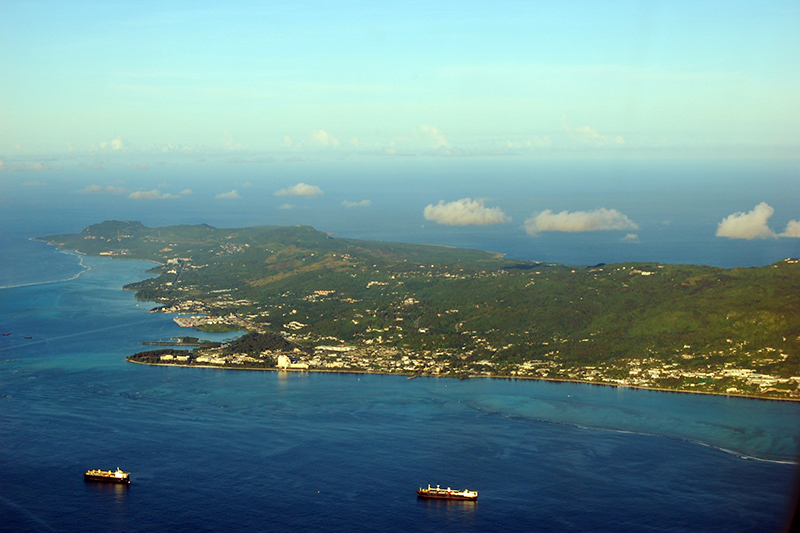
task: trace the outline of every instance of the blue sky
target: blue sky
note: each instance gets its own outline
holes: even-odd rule
[[[570,157],[577,154],[605,157],[794,157],[800,144],[800,10],[796,2],[564,2],[557,5],[532,2],[314,2],[99,2],[4,1],[0,21],[0,102],[0,157],[6,170],[53,167],[81,157],[113,157],[142,165],[180,154],[299,157],[314,153],[348,157],[412,155]]]
[[[800,9],[796,1],[736,2],[569,1],[549,4],[526,1],[460,2],[127,2],[3,1],[0,19],[0,210],[32,223],[32,206],[70,207],[81,225],[109,217],[172,214],[171,222],[207,222],[213,211],[222,223],[317,224],[322,230],[373,232],[403,241],[424,228],[464,240],[446,242],[484,248],[496,241],[495,235],[514,235],[523,250],[531,243],[577,248],[585,236],[599,247],[679,244],[690,231],[735,250],[738,242],[760,243],[740,253],[757,255],[718,264],[754,264],[796,254],[800,236],[800,31]],[[403,235],[391,233],[399,224],[408,224]]]

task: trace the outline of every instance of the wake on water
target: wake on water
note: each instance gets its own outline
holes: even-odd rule
[[[594,425],[563,420],[556,420],[543,417],[531,417],[516,413],[507,413],[500,410],[483,407],[470,402],[470,408],[489,415],[497,415],[512,419],[532,421],[576,428],[586,430],[635,435],[658,438],[665,438],[697,445],[716,450],[743,460],[750,460],[774,464],[793,465],[800,465],[800,459],[780,459],[761,457],[724,447],[700,440],[661,433],[629,429],[622,429],[599,425]]]
[[[45,285],[61,283],[72,281],[78,279],[83,274],[92,269],[84,263],[84,255],[77,252],[59,250],[59,252],[68,255],[75,256],[79,259],[78,263],[81,268],[79,272],[72,276],[67,278],[52,280],[31,282],[25,283],[4,285],[0,285],[0,290],[5,289],[9,289]]]

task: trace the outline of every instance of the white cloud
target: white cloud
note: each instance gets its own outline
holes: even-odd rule
[[[772,238],[778,236],[767,226],[767,222],[774,212],[774,209],[765,202],[761,202],[752,210],[746,213],[740,212],[734,213],[726,217],[719,224],[715,236],[722,237],[735,238],[751,240],[757,238]]]
[[[132,165],[132,169],[135,170],[144,170],[149,169],[149,165],[148,163],[144,163],[140,164],[133,163]]]
[[[154,189],[150,191],[140,191],[132,192],[129,196],[129,198],[136,199],[162,199],[177,198],[179,197],[168,193],[162,194],[158,189]]]
[[[39,171],[44,171],[63,170],[63,166],[52,166],[48,163],[36,162],[34,163],[20,163],[14,166],[10,167],[5,167],[5,165],[0,166],[0,170],[4,170],[23,171],[23,172],[30,171],[36,172]]]
[[[575,128],[570,127],[566,122],[566,115],[563,115],[561,121],[562,125],[569,136],[574,140],[589,144],[594,144],[598,146],[611,145],[624,145],[627,141],[620,135],[610,139],[593,128],[589,126],[582,126]]]
[[[192,190],[187,188],[180,192],[182,193],[179,194],[184,195],[192,195],[193,193],[193,191]]]
[[[293,209],[294,207],[293,205],[289,204],[283,204],[279,206],[279,209],[286,210]]]
[[[103,150],[110,149],[114,151],[118,151],[127,147],[124,142],[120,137],[116,137],[110,141],[104,141],[99,144],[99,149]],[[98,146],[92,145],[92,149],[97,149]]]
[[[229,150],[239,150],[243,147],[241,143],[235,141],[229,129],[225,128],[223,132],[223,136],[221,140],[222,146]]]
[[[310,136],[313,141],[324,146],[339,146],[339,141],[329,133],[322,129],[318,129],[311,132]]]
[[[228,192],[215,195],[215,199],[239,199],[240,197],[237,190],[235,189]]]
[[[324,193],[319,187],[306,184],[301,182],[291,187],[279,190],[274,193],[275,196],[302,196],[315,197]]]
[[[438,128],[427,125],[421,125],[418,130],[421,134],[421,135],[432,148],[447,147],[451,147],[446,137]]]
[[[295,150],[299,150],[302,149],[302,143],[297,142],[299,143],[293,144],[293,143],[291,139],[288,135],[284,135],[284,146],[289,149]]]
[[[441,199],[437,205],[430,204],[426,206],[423,212],[425,219],[434,221],[439,224],[450,225],[488,225],[505,223],[511,220],[499,207],[489,208],[485,207],[483,199],[464,198],[459,200],[446,203]]]
[[[591,211],[579,211],[573,212],[563,211],[559,213],[554,213],[548,209],[533,216],[525,221],[524,228],[528,235],[534,236],[543,231],[580,232],[603,230],[638,230],[638,225],[633,222],[625,215],[614,209],[601,208]]]
[[[779,235],[782,237],[800,238],[800,220],[790,220],[788,223],[784,232]]]
[[[451,157],[473,157],[481,154],[479,151],[472,149],[464,149],[455,147],[445,146],[440,146],[429,152],[432,155]]]
[[[784,237],[793,238],[800,238],[800,220],[790,220],[782,233],[776,233],[768,226],[768,222],[775,210],[765,202],[762,202],[746,213],[742,212],[736,212],[724,218],[719,224],[715,236],[722,237],[744,239],[748,240]]]
[[[392,147],[384,148],[380,153],[389,156],[394,156],[409,157],[414,155],[414,153],[410,151],[406,150],[402,150]]]
[[[632,233],[630,233],[621,239],[621,242],[635,243],[639,243],[640,241],[638,234]]]
[[[541,137],[537,136],[520,142],[508,140],[506,144],[508,148],[517,149],[525,148],[533,150],[539,148],[547,148],[552,147],[553,143],[549,136]]]
[[[347,200],[343,201],[341,205],[348,208],[353,207],[364,207],[372,205],[370,200],[363,200],[358,202],[346,201]]]
[[[162,146],[161,151],[163,153],[179,152],[190,153],[194,152],[194,148],[190,146],[180,144],[168,143]]]
[[[567,131],[573,139],[579,140],[585,142],[592,142],[600,144],[604,144],[607,142],[607,138],[589,126],[584,126],[576,128],[571,128],[567,126]]]
[[[102,194],[124,194],[128,192],[125,188],[121,187],[107,186],[104,187],[99,185],[90,185],[79,192],[85,193]]]

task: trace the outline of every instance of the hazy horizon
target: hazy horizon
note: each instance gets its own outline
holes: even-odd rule
[[[303,1],[289,3],[139,2],[132,5],[43,1],[7,3],[0,26],[0,52],[3,68],[0,156],[7,170],[30,170],[121,161],[138,168],[183,156],[192,159],[223,155],[233,159],[384,156],[389,158],[429,154],[445,157],[486,155],[570,158],[590,154],[616,158],[797,157],[800,109],[800,45],[796,36],[800,13],[795,2],[677,2],[661,5],[620,0],[612,2],[568,2],[556,5],[515,2],[381,3]]]
[[[235,3],[221,6],[208,2],[107,4],[40,2],[9,3],[0,22],[0,54],[5,82],[0,85],[0,203],[3,225],[31,233],[75,231],[109,218],[138,219],[149,225],[204,223],[221,226],[302,224],[347,236],[497,249],[511,256],[562,262],[648,260],[752,266],[800,254],[800,184],[800,43],[796,37],[800,9],[792,2],[689,3],[577,2],[548,6],[515,2],[420,4]]]

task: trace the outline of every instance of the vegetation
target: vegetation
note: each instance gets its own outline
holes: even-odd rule
[[[298,346],[289,342],[279,335],[272,333],[249,333],[225,345],[222,354],[249,353],[261,353],[265,351],[291,351]]]
[[[162,264],[151,271],[154,277],[126,286],[141,299],[160,302],[162,311],[213,317],[192,327],[239,329],[274,335],[256,340],[246,335],[237,341],[254,345],[225,348],[232,351],[287,350],[324,343],[365,347],[390,347],[416,354],[437,354],[437,361],[448,360],[447,371],[471,374],[514,375],[636,384],[640,376],[648,376],[647,386],[688,387],[686,375],[697,375],[695,387],[714,392],[755,393],[731,368],[791,380],[800,375],[800,262],[788,260],[760,268],[724,269],[704,266],[633,263],[584,267],[509,260],[497,254],[444,247],[336,239],[307,226],[218,229],[206,225],[148,228],[138,222],[111,221],[89,227],[79,234],[46,237],[47,241],[88,254],[155,261]],[[796,393],[799,379],[758,389],[775,388],[777,396]]]
[[[175,357],[180,356],[188,356],[191,352],[187,350],[161,349],[157,350],[139,352],[128,357],[128,359],[133,361],[154,364],[158,363],[162,361],[161,357],[166,355]]]

